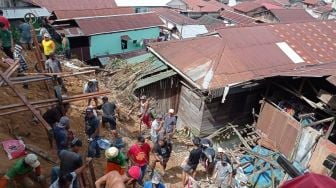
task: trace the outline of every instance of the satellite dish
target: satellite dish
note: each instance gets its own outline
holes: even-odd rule
[[[24,20],[25,22],[33,24],[36,23],[37,19],[36,15],[30,12],[28,14],[27,12],[24,16]]]

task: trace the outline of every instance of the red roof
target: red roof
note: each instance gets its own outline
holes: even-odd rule
[[[256,9],[261,8],[264,6],[258,3],[248,1],[244,1],[246,2],[243,2],[232,7],[235,10],[243,13],[247,13]]]
[[[308,13],[303,9],[272,9],[271,12],[280,22],[285,23],[297,22],[310,21],[314,21],[315,19]]]
[[[75,19],[78,25],[84,34],[85,35],[91,35],[105,33],[109,33],[121,31],[141,29],[142,28],[147,28],[164,25],[160,18],[156,14],[152,13],[143,13],[141,14],[116,15],[112,16],[101,17],[83,18],[79,18]]]
[[[267,10],[276,9],[283,9],[283,7],[275,5],[271,3],[262,3],[261,5],[265,7]]]
[[[301,188],[335,188],[336,186],[336,180],[335,180],[330,177],[318,174],[312,173],[307,173],[303,175],[292,179],[287,181],[282,185],[281,184],[280,188],[294,188],[292,187]]]
[[[158,8],[154,9],[151,9],[161,17],[166,20],[168,20],[176,24],[185,25],[194,25],[199,24],[196,20],[192,19],[177,12],[166,8]]]
[[[114,1],[115,0],[31,0],[33,3],[42,7],[46,7],[50,12],[57,10],[78,10],[95,9],[99,9],[112,8],[117,7]]]
[[[129,14],[134,13],[134,9],[132,8],[125,7],[121,7],[119,8],[113,8],[95,9],[77,10],[55,10],[54,13],[56,15],[57,19],[69,19],[81,17],[88,17],[103,16],[112,15],[125,14]]]
[[[333,10],[332,5],[333,4],[329,4],[325,5],[319,6],[314,9],[314,11],[318,12],[323,13],[331,12]]]
[[[246,15],[237,13],[233,11],[227,10],[223,10],[225,11],[221,11],[220,16],[221,17],[225,19],[231,20],[232,21],[238,24],[248,24],[255,23],[257,20],[251,17],[247,16]]]
[[[188,6],[188,10],[186,11],[193,12],[217,12],[223,9],[233,10],[232,9],[232,8],[226,5],[215,0],[206,0],[208,1],[202,0],[183,0],[187,5]]]
[[[306,72],[316,76],[325,76],[335,74],[336,70],[336,46],[334,42],[336,39],[336,21],[312,22],[286,24],[264,25],[259,25],[244,27],[228,27],[218,31],[220,37],[215,35],[179,41],[173,41],[150,44],[150,49],[160,56],[165,62],[174,69],[179,71],[189,82],[193,83],[200,89],[212,89],[221,88],[231,84],[245,82],[250,80],[279,75],[295,76],[297,74],[301,75]],[[298,62],[290,53],[291,49],[299,58]],[[309,65],[316,65],[318,68]],[[288,46],[283,49],[283,45]]]

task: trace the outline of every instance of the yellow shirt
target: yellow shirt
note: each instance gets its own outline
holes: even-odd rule
[[[42,43],[43,48],[44,52],[44,55],[49,55],[53,52],[55,47],[55,43],[50,39],[49,41],[43,40]]]

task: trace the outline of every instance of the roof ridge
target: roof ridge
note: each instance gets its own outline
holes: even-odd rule
[[[74,20],[90,19],[101,18],[119,17],[126,16],[145,15],[156,15],[155,12],[147,12],[143,13],[138,13],[124,14],[110,15],[96,16],[86,17],[82,17],[74,18]]]

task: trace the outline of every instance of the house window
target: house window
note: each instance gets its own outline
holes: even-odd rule
[[[121,49],[124,49],[122,50],[127,49],[127,42],[128,44],[127,40],[123,40],[122,38],[121,43]]]

